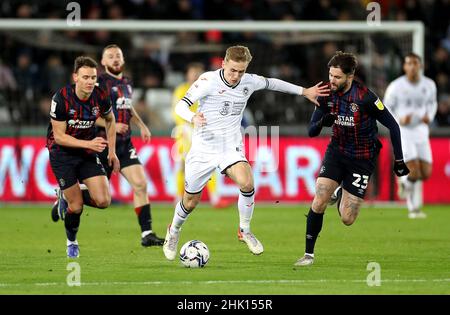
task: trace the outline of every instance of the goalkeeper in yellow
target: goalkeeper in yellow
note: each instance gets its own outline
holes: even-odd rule
[[[172,111],[176,126],[172,135],[175,139],[175,153],[178,155],[175,157],[176,169],[176,203],[182,198],[184,191],[184,170],[185,158],[191,147],[192,124],[188,123],[174,112],[174,108],[178,101],[183,98],[190,87],[205,70],[203,64],[198,62],[189,63],[186,70],[186,81],[178,86],[173,92]],[[222,208],[227,206],[228,204],[225,200],[220,198],[217,188],[217,176],[215,172],[207,184],[207,188],[211,204],[217,208]],[[198,101],[189,107],[192,112],[196,112],[198,107]]]

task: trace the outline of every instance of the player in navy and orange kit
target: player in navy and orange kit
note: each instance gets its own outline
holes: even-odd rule
[[[109,186],[106,174],[97,154],[103,151],[107,147],[111,147],[107,157],[109,166],[115,171],[119,170],[119,161],[115,153],[115,119],[112,113],[110,101],[106,93],[95,85],[97,80],[97,63],[91,58],[82,56],[75,59],[73,78],[75,84],[63,87],[53,96],[50,111],[50,122],[47,134],[47,144],[51,167],[60,187],[58,208],[61,212],[64,207],[64,217],[62,211],[60,216],[64,218],[67,239],[67,255],[71,258],[79,257],[79,250],[78,243],[76,238],[80,223],[80,218],[85,202],[100,208],[107,208],[111,201]],[[107,140],[101,137],[96,137],[95,128],[95,122],[98,117],[103,117],[106,123]],[[84,183],[90,191],[82,194],[79,183]],[[60,205],[64,200],[65,206]],[[65,199],[61,198],[64,193]]]
[[[395,158],[394,171],[397,176],[406,176],[409,171],[403,160],[400,133],[399,127],[394,118],[376,95],[361,83],[353,80],[357,62],[356,57],[352,54],[338,51],[328,63],[331,94],[325,97],[318,97],[319,105],[315,110],[312,116],[309,128],[309,136],[313,137],[319,135],[324,126],[333,126],[333,134],[324,157],[316,184],[316,193],[311,207],[307,217],[306,234],[306,246],[305,255],[296,262],[294,266],[305,266],[313,264],[315,242],[322,227],[323,215],[328,204],[337,201],[338,209],[342,222],[346,225],[351,225],[356,219],[366,191],[370,177],[375,167],[375,163],[382,143],[377,139],[377,120],[389,129]]]
[[[134,195],[133,200],[135,212],[137,216],[141,231],[141,246],[163,246],[164,239],[159,238],[152,229],[152,223],[151,208],[147,191],[147,183],[143,166],[139,160],[136,150],[131,141],[131,121],[139,127],[142,140],[149,143],[151,137],[151,133],[139,116],[132,105],[132,83],[129,78],[123,75],[123,72],[125,63],[122,51],[119,46],[113,44],[106,46],[103,50],[101,62],[106,72],[99,76],[98,82],[100,87],[108,93],[111,101],[114,115],[116,119],[116,130],[117,134],[116,147],[116,152],[120,162],[120,172],[132,187]],[[112,170],[108,165],[107,161],[108,149],[99,154],[106,171],[109,179]],[[105,122],[100,117],[97,121],[98,128],[97,129],[98,135],[105,137]]]

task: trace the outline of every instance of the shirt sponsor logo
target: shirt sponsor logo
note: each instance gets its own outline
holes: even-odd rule
[[[80,119],[74,120],[72,119],[68,121],[68,125],[73,128],[80,129],[86,129],[90,128],[94,125],[95,121],[90,121],[78,120]]]
[[[354,119],[354,117],[350,116],[346,116],[338,115],[338,118],[335,122],[335,124],[348,127],[352,127],[355,126]]]
[[[116,100],[116,108],[119,109],[131,109],[132,104],[132,100],[129,98],[123,97],[121,97]]]

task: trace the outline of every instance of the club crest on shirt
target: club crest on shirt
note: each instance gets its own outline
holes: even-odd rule
[[[228,115],[230,113],[231,103],[230,101],[225,101],[224,103],[223,101],[223,105],[222,107],[219,111],[220,114],[224,116]]]
[[[242,93],[243,91],[243,95],[247,96],[249,92],[249,89],[246,87],[244,87]]]
[[[92,110],[92,114],[93,116],[97,116],[99,111],[97,107],[93,107]]]
[[[354,113],[358,111],[359,110],[359,106],[355,103],[351,103],[350,106],[350,111]]]

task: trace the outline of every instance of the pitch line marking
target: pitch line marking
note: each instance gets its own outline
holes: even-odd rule
[[[366,280],[329,279],[328,279],[317,279],[313,280],[222,280],[200,281],[153,281],[131,282],[115,281],[93,282],[81,282],[81,286],[109,286],[132,285],[147,285],[151,286],[158,285],[174,285],[178,284],[189,285],[202,284],[200,285],[219,284],[268,284],[272,283],[281,284],[294,284],[317,283],[365,283]],[[445,278],[441,279],[385,279],[381,280],[381,283],[403,283],[426,282],[450,282],[450,278]],[[45,282],[41,283],[0,283],[0,288],[4,287],[36,286],[53,286],[68,285],[64,282]]]

